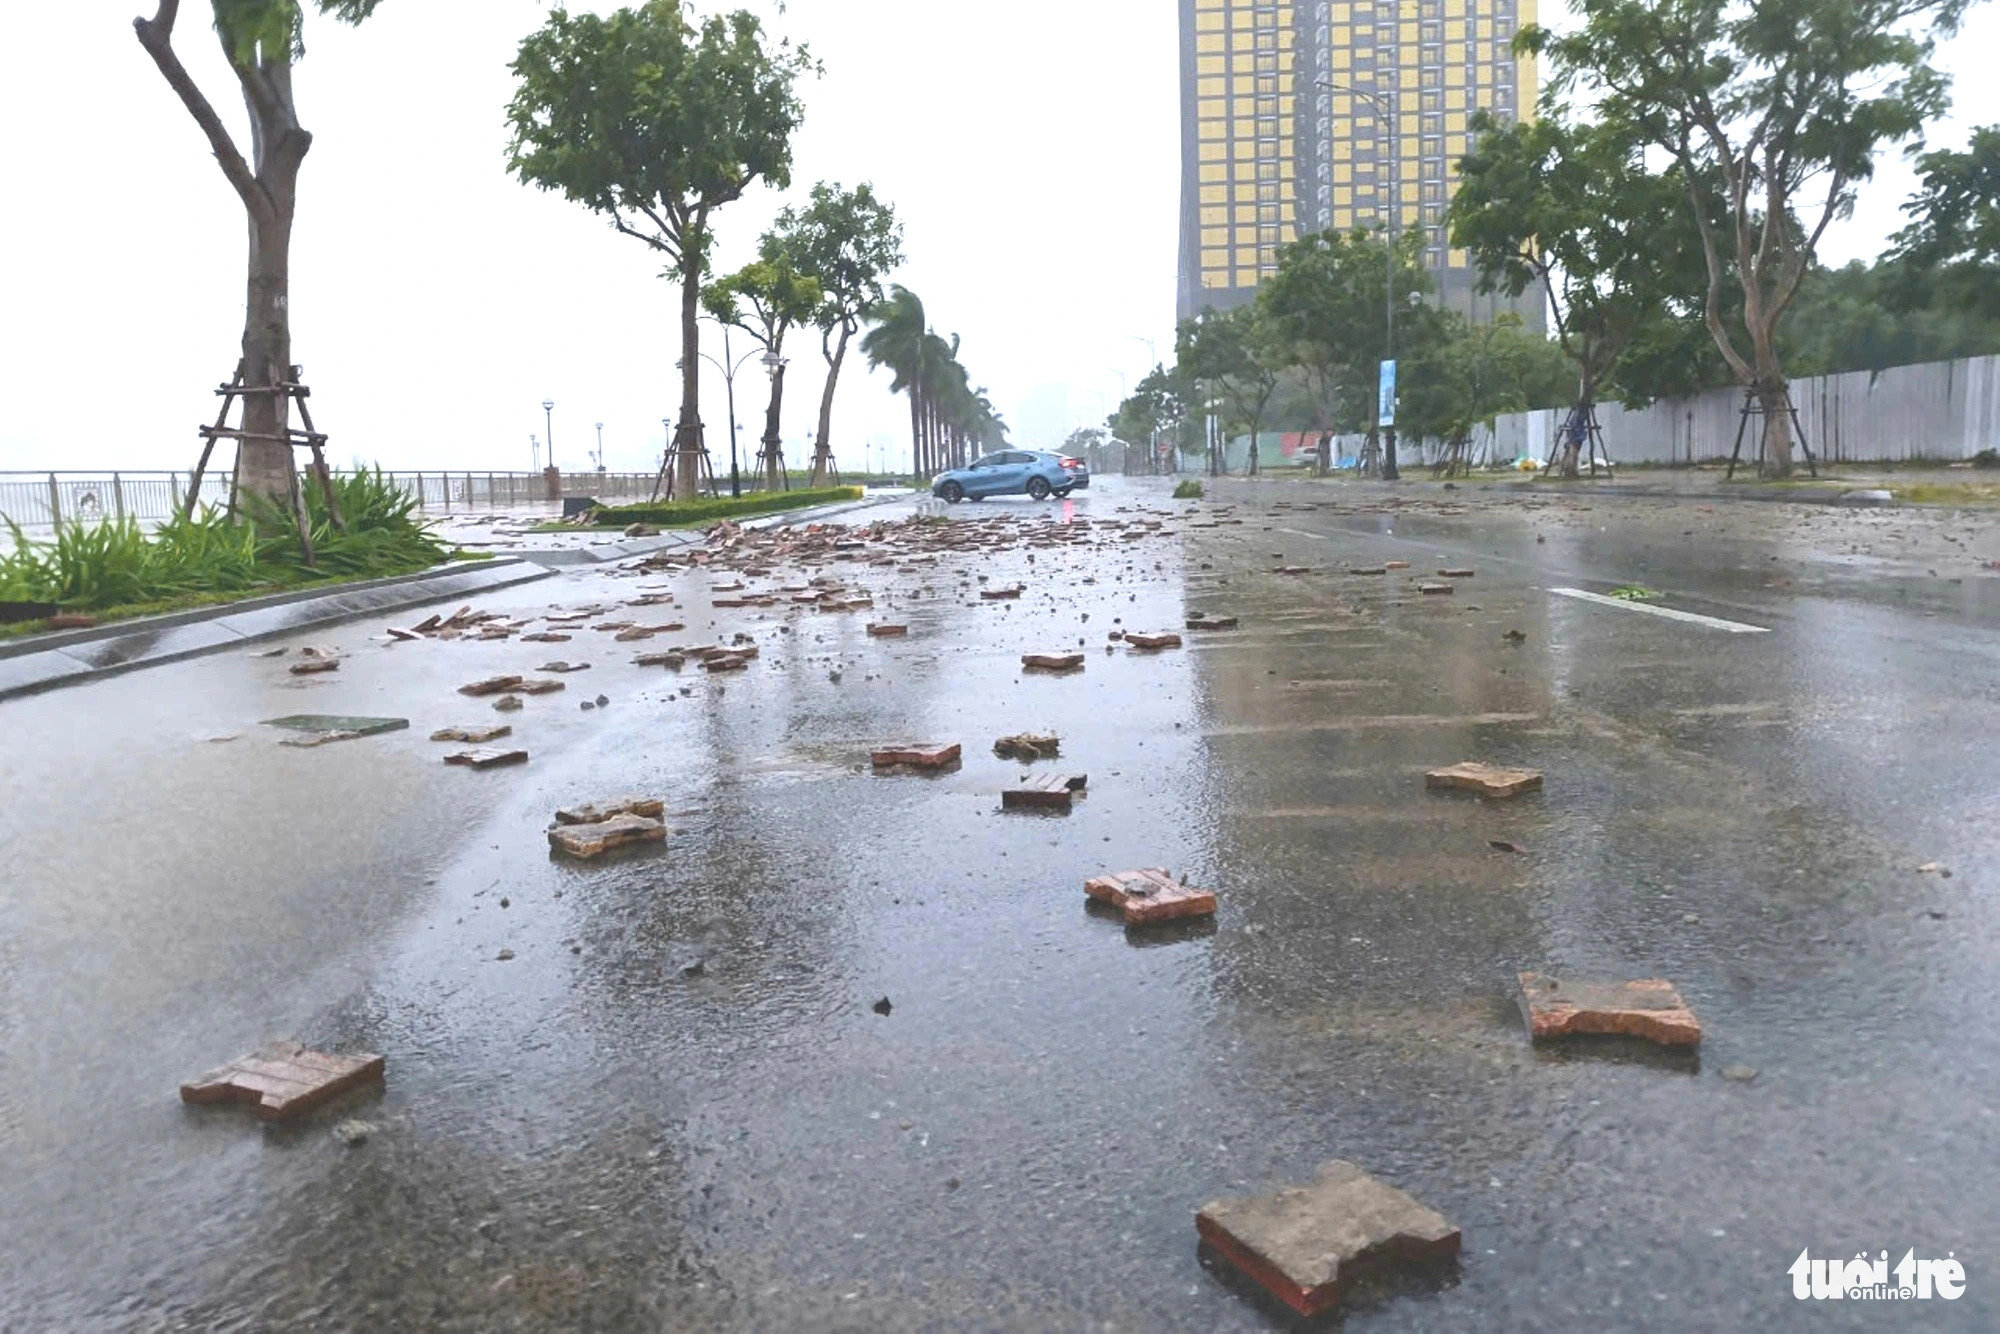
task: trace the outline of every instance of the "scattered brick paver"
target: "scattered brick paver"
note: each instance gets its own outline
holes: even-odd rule
[[[500,697],[492,706],[496,711],[507,712],[520,711],[524,706],[523,702],[519,696],[510,694]]]
[[[980,597],[985,600],[992,601],[1019,599],[1024,590],[1021,586],[1007,588],[980,590]]]
[[[340,659],[336,657],[313,657],[291,664],[288,671],[293,675],[306,675],[330,672],[338,670],[340,666]]]
[[[1449,583],[1429,582],[1419,582],[1418,587],[1419,593],[1425,595],[1451,595],[1454,591],[1453,585]]]
[[[960,761],[962,747],[957,743],[943,744],[907,743],[877,749],[872,752],[871,759],[874,768],[886,768],[906,766],[927,769],[938,769]]]
[[[513,730],[511,725],[497,724],[488,726],[454,726],[441,729],[432,733],[430,739],[435,742],[454,742],[476,746],[511,735]]]
[[[1233,616],[1211,615],[1197,612],[1190,615],[1186,621],[1186,628],[1190,630],[1235,630],[1238,626],[1238,618]]]
[[[1471,567],[1445,567],[1438,570],[1438,576],[1446,578],[1470,578],[1475,577],[1476,570]]]
[[[293,1042],[266,1047],[181,1085],[180,1096],[187,1103],[249,1102],[255,1104],[262,1119],[279,1120],[298,1114],[362,1083],[382,1080],[385,1070],[385,1057],[374,1054],[339,1056],[309,1050]]]
[[[1000,738],[994,743],[993,750],[997,756],[1028,762],[1058,757],[1060,748],[1060,738],[1052,734],[1032,734],[1024,733]]]
[[[574,857],[590,860],[618,847],[665,841],[666,825],[659,819],[632,814],[617,814],[601,821],[578,824],[559,824],[549,830],[547,836],[552,848]]]
[[[571,642],[572,636],[566,634],[551,632],[538,632],[520,635],[521,642],[546,643],[562,643]]]
[[[1384,562],[1385,569],[1390,571],[1401,570],[1410,568],[1410,562],[1399,560],[1390,560]]]
[[[614,637],[614,642],[635,642],[653,638],[658,632],[649,627],[634,626],[619,631]]]
[[[1071,672],[1083,669],[1085,665],[1085,655],[1081,653],[1053,654],[1031,653],[1022,656],[1023,667],[1029,670],[1051,672]]]
[[[1348,573],[1355,576],[1376,576],[1385,575],[1389,568],[1385,565],[1369,565],[1367,566],[1357,566],[1349,568]]]
[[[725,652],[706,656],[701,659],[701,665],[704,670],[713,673],[733,672],[747,669],[749,658],[746,654]]]
[[[1087,774],[1049,774],[1026,776],[1014,787],[1002,791],[1002,809],[1038,809],[1070,811],[1075,797],[1087,790]]]
[[[1668,1046],[1694,1046],[1701,1041],[1701,1026],[1670,981],[1650,979],[1608,983],[1567,981],[1530,971],[1519,972],[1520,1001],[1532,1039],[1541,1040],[1577,1035],[1630,1035]]]
[[[1303,575],[1309,573],[1309,568],[1301,566],[1281,566],[1273,568],[1272,574],[1291,576]]]
[[[560,680],[537,678],[530,678],[521,681],[513,688],[520,693],[530,695],[539,695],[559,692],[566,690],[566,683]]]
[[[892,624],[872,623],[867,626],[867,633],[870,637],[885,638],[906,637],[909,627],[905,624]]]
[[[504,750],[489,748],[477,748],[471,750],[455,752],[444,757],[445,764],[479,769],[485,769],[524,763],[530,758],[526,750]]]
[[[1461,1230],[1405,1193],[1370,1176],[1353,1163],[1337,1160],[1321,1165],[1312,1183],[1260,1197],[1224,1198],[1205,1205],[1197,1212],[1197,1232],[1222,1258],[1299,1314],[1311,1318],[1331,1309],[1358,1281],[1399,1267],[1441,1264],[1459,1255]]]
[[[1135,632],[1126,632],[1124,641],[1136,649],[1152,651],[1179,648],[1184,645],[1181,635],[1172,633],[1150,634]]]
[[[520,689],[523,684],[523,677],[516,675],[505,675],[492,677],[465,685],[460,687],[458,693],[473,697],[510,693]]]
[[[1462,762],[1426,773],[1426,787],[1435,790],[1471,790],[1489,797],[1502,798],[1540,789],[1544,782],[1540,771],[1499,767],[1477,762]]]
[[[678,671],[685,665],[685,655],[680,652],[662,652],[641,655],[634,659],[634,665],[645,667],[663,667]]]
[[[1086,880],[1085,891],[1089,897],[1109,904],[1121,910],[1128,925],[1139,925],[1190,917],[1214,915],[1218,901],[1213,893],[1178,883],[1164,868],[1148,868],[1105,875]]]
[[[591,663],[577,663],[573,664],[563,660],[557,660],[543,665],[536,670],[564,674],[591,669]]]
[[[600,823],[619,815],[632,815],[654,819],[662,818],[665,804],[661,798],[632,795],[614,799],[589,803],[580,806],[560,809],[555,812],[555,821],[561,825],[576,825]]]

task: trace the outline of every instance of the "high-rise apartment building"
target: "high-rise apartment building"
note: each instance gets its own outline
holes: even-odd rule
[[[1204,308],[1240,305],[1275,271],[1278,247],[1306,233],[1383,226],[1393,217],[1398,234],[1422,228],[1425,259],[1448,305],[1481,319],[1510,302],[1477,296],[1464,254],[1449,248],[1442,224],[1458,161],[1470,146],[1470,116],[1482,108],[1511,119],[1532,114],[1536,93],[1533,61],[1515,56],[1510,46],[1521,24],[1534,22],[1536,0],[1180,0],[1182,44],[1183,181],[1178,309],[1182,319]],[[1525,319],[1540,328],[1541,304],[1532,293],[1519,306]]]

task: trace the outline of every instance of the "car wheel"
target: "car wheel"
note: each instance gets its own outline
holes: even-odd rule
[[[1052,489],[1046,479],[1037,476],[1030,478],[1027,484],[1027,493],[1030,498],[1037,501],[1047,500]]]
[[[1071,493],[1071,487],[1063,487],[1055,490],[1054,494],[1059,498],[1067,498]]]
[[[941,497],[949,503],[954,505],[959,503],[966,497],[963,488],[958,482],[948,482],[940,490]]]

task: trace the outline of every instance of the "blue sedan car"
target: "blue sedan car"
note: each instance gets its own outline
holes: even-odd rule
[[[1089,486],[1089,470],[1081,459],[1048,452],[1032,451],[1003,451],[981,457],[965,468],[942,472],[933,481],[932,494],[954,505],[965,499],[977,500],[996,495],[1025,494],[1038,501],[1053,495],[1064,496]]]

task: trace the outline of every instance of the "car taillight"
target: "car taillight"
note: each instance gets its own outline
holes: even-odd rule
[[[1073,470],[1083,466],[1083,462],[1075,458],[1064,457],[1059,460],[1060,466],[1067,470]]]

